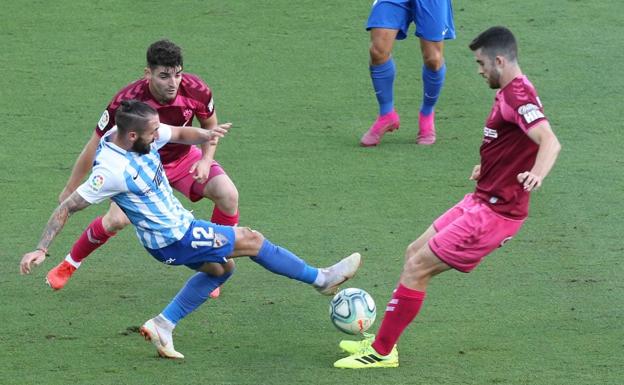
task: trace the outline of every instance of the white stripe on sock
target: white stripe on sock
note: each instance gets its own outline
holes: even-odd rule
[[[73,259],[69,253],[65,258],[65,262],[66,261],[74,267],[76,268],[76,269],[80,267],[81,263],[82,262],[78,262]]]

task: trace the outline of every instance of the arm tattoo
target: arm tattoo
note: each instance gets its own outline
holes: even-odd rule
[[[91,205],[75,191],[70,196],[57,207],[52,214],[47,224],[37,247],[47,250],[55,237],[61,230],[67,221],[70,215]]]

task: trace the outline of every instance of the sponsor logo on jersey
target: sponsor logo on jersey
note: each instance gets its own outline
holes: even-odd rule
[[[155,175],[153,181],[154,184],[157,188],[162,183],[164,176],[163,167],[162,163],[160,163],[155,173]]]
[[[487,128],[489,127],[484,127],[484,136],[487,137],[496,139],[498,136],[497,132],[495,129]]]
[[[105,180],[103,176],[99,174],[96,174],[91,177],[89,181],[89,185],[94,192],[98,192],[102,187],[104,183],[104,179]]]
[[[109,115],[108,110],[104,110],[103,114],[102,114],[100,119],[98,122],[98,128],[102,131],[105,129],[109,122]]]
[[[536,120],[544,117],[543,113],[539,109],[537,105],[530,103],[523,105],[518,108],[518,113],[523,116],[527,124],[528,124]]]
[[[207,110],[211,113],[213,113],[214,109],[214,101],[212,97],[207,105]]]

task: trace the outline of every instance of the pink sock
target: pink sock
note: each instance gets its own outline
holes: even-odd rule
[[[90,223],[86,230],[82,233],[80,237],[74,244],[71,250],[70,255],[74,261],[79,263],[94,251],[108,241],[108,239],[117,233],[108,233],[104,228],[102,224],[102,217],[98,217]]]
[[[213,213],[211,218],[211,222],[222,225],[232,226],[236,226],[238,224],[239,216],[238,210],[234,215],[230,215],[225,213],[215,206],[213,210]]]
[[[427,293],[411,289],[399,284],[387,306],[385,314],[378,332],[372,346],[380,355],[387,355],[390,353],[404,330],[415,317],[418,313]]]

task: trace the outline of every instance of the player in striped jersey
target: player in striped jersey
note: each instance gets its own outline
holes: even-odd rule
[[[212,290],[221,285],[233,274],[234,265],[231,258],[246,256],[271,272],[310,284],[324,295],[334,294],[343,282],[355,275],[362,260],[357,252],[326,269],[312,267],[288,250],[273,244],[260,233],[245,227],[224,226],[197,219],[183,207],[174,195],[164,172],[158,150],[168,142],[198,144],[215,140],[225,134],[230,125],[222,125],[206,130],[190,127],[173,127],[160,123],[157,111],[146,103],[132,100],[122,101],[116,112],[117,126],[105,134],[100,141],[91,176],[57,207],[48,222],[36,250],[24,255],[20,264],[21,274],[28,274],[45,260],[49,246],[66,222],[70,214],[110,198],[120,207],[135,227],[138,238],[149,253],[160,262],[169,265],[184,265],[196,271],[162,313],[146,322],[140,329],[145,338],[153,342],[161,356],[168,358],[184,358],[173,346],[172,332],[178,322],[205,302]]]
[[[69,180],[59,198],[59,203],[69,196],[80,184],[90,169],[100,138],[115,125],[115,113],[122,100],[137,99],[147,103],[157,110],[162,123],[174,126],[189,126],[195,116],[202,128],[210,129],[218,125],[212,91],[198,76],[183,72],[183,59],[180,47],[168,40],[161,40],[151,44],[147,51],[147,64],[144,77],[126,86],[115,95],[103,113],[90,139],[77,160]],[[165,173],[172,186],[194,202],[206,197],[215,203],[211,221],[223,225],[236,225],[238,221],[238,191],[230,178],[214,159],[216,144],[204,144],[199,148],[185,144],[169,143],[159,149]],[[87,256],[107,242],[109,238],[129,224],[128,219],[116,204],[112,204],[106,214],[93,220],[76,242],[65,259],[48,273],[47,282],[55,290],[61,289]],[[217,287],[212,296],[219,296]]]

